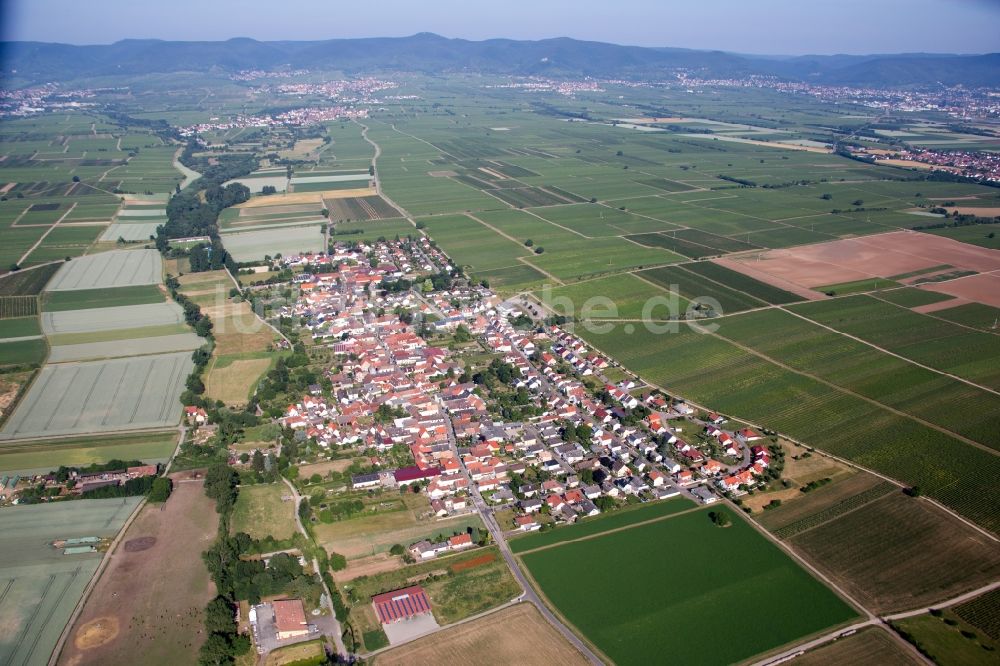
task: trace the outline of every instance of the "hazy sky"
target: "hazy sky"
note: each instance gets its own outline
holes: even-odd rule
[[[925,52],[983,53],[1000,51],[1000,0],[489,0],[139,0],[1,0],[0,33],[4,39],[52,41],[80,44],[110,43],[125,38],[155,38],[175,40],[222,40],[237,36],[266,40],[292,40],[407,35],[424,31],[475,40],[497,37],[536,39],[559,36],[646,46],[672,46],[767,54]]]

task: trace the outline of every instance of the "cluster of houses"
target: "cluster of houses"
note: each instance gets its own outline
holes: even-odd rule
[[[352,477],[353,489],[390,488],[419,484],[425,490],[433,517],[473,511],[475,495],[497,509],[514,509],[513,530],[530,531],[551,520],[569,522],[599,513],[609,500],[652,501],[687,493],[706,504],[717,499],[716,492],[741,492],[767,473],[768,449],[750,445],[762,437],[749,430],[723,430],[725,419],[713,414],[702,424],[725,458],[742,459],[743,463],[726,465],[708,457],[702,449],[683,440],[678,422],[699,424],[695,411],[682,400],[638,389],[632,381],[610,382],[604,374],[612,362],[560,326],[522,328],[527,315],[513,302],[502,302],[488,290],[456,279],[450,288],[426,291],[417,272],[451,265],[436,247],[411,240],[335,246],[324,271],[298,275],[299,299],[282,314],[302,320],[316,341],[334,351],[337,370],[326,373],[325,387],[315,386],[295,404],[289,404],[279,422],[322,447],[349,446],[381,453],[404,450],[412,456],[412,465]],[[509,387],[528,390],[537,409],[525,422],[501,421],[490,410],[488,388],[465,380],[460,354],[427,344],[416,321],[399,313],[432,314],[435,328],[455,331],[460,324],[515,370]],[[456,544],[420,542],[412,546],[414,558],[425,559],[454,548]],[[412,289],[390,289],[391,282],[406,278]],[[645,418],[640,423],[632,413],[640,407]],[[205,415],[191,410],[189,421]]]

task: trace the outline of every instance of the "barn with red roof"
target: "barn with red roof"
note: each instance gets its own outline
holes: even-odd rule
[[[417,585],[373,596],[372,601],[381,624],[391,624],[401,620],[405,620],[420,615],[430,613],[431,607],[425,592],[421,586]]]

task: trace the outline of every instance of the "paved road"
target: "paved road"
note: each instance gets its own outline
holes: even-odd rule
[[[474,503],[485,525],[491,534],[506,562],[523,590],[519,599],[533,604],[547,621],[592,664],[599,665],[604,663],[585,644],[556,617],[542,601],[520,568],[519,564],[510,549],[503,532],[485,502],[476,484],[470,480]],[[450,418],[448,418],[448,437],[453,452],[459,460],[456,439]],[[463,464],[463,474],[469,475]]]

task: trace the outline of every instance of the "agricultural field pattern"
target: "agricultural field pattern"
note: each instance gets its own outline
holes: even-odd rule
[[[584,59],[581,42],[467,42],[425,34],[367,43],[127,41],[90,47],[11,41],[0,81],[0,583],[0,664],[163,663],[310,665],[327,663],[722,664],[991,664],[1000,646],[1000,128],[994,56],[817,56],[808,66],[797,59],[596,44]]]

